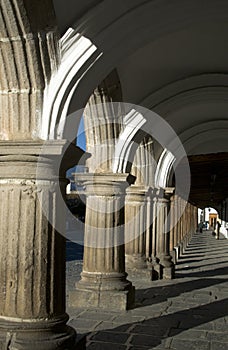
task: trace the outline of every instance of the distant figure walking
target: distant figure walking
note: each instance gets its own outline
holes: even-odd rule
[[[216,235],[216,237],[214,238],[219,239],[220,233],[220,229],[221,225],[219,221],[217,221]]]

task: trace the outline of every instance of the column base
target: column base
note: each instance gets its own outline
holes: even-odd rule
[[[175,247],[174,250],[173,249],[170,253],[173,263],[176,264],[177,262],[177,253]]]
[[[168,280],[174,279],[175,275],[175,270],[174,265],[170,267],[165,267],[164,266],[162,275],[163,279],[170,279]]]
[[[159,263],[161,265],[162,271],[162,279],[173,279],[175,274],[175,267],[172,261],[171,260],[171,256],[169,255],[163,255],[165,256],[161,256]]]
[[[135,296],[135,288],[130,281],[126,280],[126,274],[116,273],[106,274],[86,273],[84,272],[81,274],[82,278],[76,285],[76,290],[70,291],[69,296],[69,303],[70,307],[85,308],[100,308],[110,310],[118,310],[122,311],[130,309],[134,306]]]
[[[184,251],[183,242],[180,242],[176,248],[177,250],[177,254],[178,260],[182,258],[181,257],[184,253]]]
[[[146,257],[139,254],[134,254],[132,255],[126,254],[125,257],[126,270],[142,270],[147,268],[147,261]]]
[[[137,255],[126,255],[126,270],[130,276],[131,277],[133,277],[143,279],[152,280],[152,266],[150,263],[149,266],[145,256]]]
[[[183,252],[184,254],[188,246],[189,242],[189,238],[190,237],[186,236],[183,241]]]
[[[72,350],[75,348],[76,340],[76,334],[75,330],[65,324],[68,319],[68,315],[63,319],[55,319],[47,321],[43,321],[37,320],[12,322],[10,318],[9,322],[7,319],[0,319],[0,350],[10,349],[17,350]]]
[[[180,259],[180,245],[179,245],[175,247],[174,248],[176,253],[176,257],[177,263]]]
[[[150,281],[152,280],[153,273],[153,269],[148,267],[149,268],[141,269],[129,269],[127,270],[129,275],[130,279],[134,278],[138,279],[142,279]]]
[[[117,311],[115,310],[124,311],[133,308],[135,299],[135,289],[132,285],[132,288],[128,290],[122,291],[101,291],[99,292],[95,290],[94,291],[90,290],[77,290],[69,292],[69,303],[70,307],[75,308],[99,308],[103,309]]]
[[[157,280],[162,279],[162,267],[157,260],[157,258],[155,257],[153,258],[152,259],[152,263],[151,261],[152,267],[152,280]]]

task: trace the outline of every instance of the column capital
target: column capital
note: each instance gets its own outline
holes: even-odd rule
[[[138,202],[144,202],[146,201],[148,196],[149,196],[151,192],[151,188],[149,186],[139,185],[134,185],[134,184],[127,188],[126,193],[126,194],[128,198],[131,202],[137,201]]]
[[[156,196],[155,198],[158,202],[163,203],[169,203],[172,196],[175,190],[175,188],[158,188],[155,195]]]
[[[38,155],[42,154],[51,155],[61,155],[67,147],[70,143],[66,140],[60,140],[46,141],[38,140],[30,141],[32,140],[25,141],[27,140],[23,140],[21,141],[0,141],[0,156],[3,155],[19,155],[23,154],[30,155]],[[45,148],[45,152],[44,154],[44,150]]]
[[[80,148],[66,140],[56,140],[48,141],[36,140],[32,141],[28,140],[29,141],[0,141],[0,161],[8,162],[12,162],[14,161],[27,163],[35,162],[41,166],[43,162],[47,163],[48,159],[54,166],[58,175],[61,174],[61,176],[65,177],[65,171],[79,163],[85,163],[86,159],[90,157],[89,153],[85,152]]]
[[[79,183],[85,186],[85,191],[87,195],[103,196],[107,196],[120,195],[124,194],[127,187],[135,180],[134,176],[128,174],[110,173],[73,173],[74,178],[76,183]]]
[[[170,199],[173,195],[175,192],[175,187],[166,187],[164,190],[164,194],[167,199]]]

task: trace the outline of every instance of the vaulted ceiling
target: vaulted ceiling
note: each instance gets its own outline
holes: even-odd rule
[[[60,0],[54,0],[59,29],[63,33],[71,26],[78,29],[84,35],[89,37],[102,53],[101,64],[97,64],[89,77],[86,87],[93,89],[92,84],[96,85],[113,68],[117,69],[122,88],[124,102],[129,102],[142,105],[155,111],[171,125],[183,144],[189,159],[192,178],[190,200],[201,207],[215,203],[216,205],[228,196],[227,185],[228,155],[228,48],[227,40],[228,34],[228,2],[223,0],[210,0],[206,2],[197,0],[175,0],[171,2],[167,0],[147,1],[140,0],[112,1],[78,1],[75,7],[75,0],[68,0],[67,5]]]

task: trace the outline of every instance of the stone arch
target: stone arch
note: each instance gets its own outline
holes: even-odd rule
[[[73,95],[76,102],[73,108],[78,109],[83,107],[94,89],[99,83],[116,65],[123,57],[152,40],[172,31],[185,27],[193,23],[199,23],[203,20],[225,18],[224,8],[217,6],[214,9],[214,3],[209,1],[208,10],[206,14],[203,8],[197,6],[198,2],[194,1],[190,3],[186,1],[186,5],[189,10],[181,13],[180,1],[176,1],[171,7],[167,6],[166,11],[162,11],[164,21],[164,25],[161,29],[161,20],[160,16],[156,16],[160,10],[159,6],[155,8],[153,2],[148,1],[135,5],[128,4],[126,9],[117,10],[113,9],[113,17],[104,20],[101,15],[107,10],[104,2],[93,8],[91,18],[83,22],[78,21],[74,29],[71,28],[62,39],[62,58],[59,72],[54,76],[50,86],[55,87],[54,95],[52,89],[47,88],[46,101],[50,102],[45,104],[44,113],[49,119],[43,124],[42,135],[53,139],[62,137],[62,129],[65,123],[68,109],[71,111],[71,103]],[[95,28],[93,35],[91,37],[90,28],[94,24],[98,15],[100,19]],[[179,20],[174,22],[172,19],[172,13],[180,12]],[[67,62],[71,62],[71,67],[66,72]],[[74,48],[77,48],[78,55],[75,58],[75,52]],[[122,28],[124,28],[125,35],[122,39]],[[61,128],[56,127],[61,120]],[[113,41],[106,40],[111,36]],[[140,21],[136,21],[139,17],[140,12]],[[151,18],[151,13],[153,14],[153,21]],[[124,44],[128,39],[128,45]],[[140,32],[140,36],[136,35]]]
[[[138,144],[134,142],[141,129],[146,122],[145,117],[140,113],[133,109],[124,117],[124,123],[126,126],[120,135],[119,139],[115,148],[115,152],[113,162],[113,173],[130,172],[130,170],[137,147]]]
[[[170,126],[160,116],[153,112],[139,106],[139,110],[133,109],[131,111],[126,117],[126,127],[121,134],[116,146],[116,150],[114,158],[113,172],[130,172],[130,168],[134,158],[135,153],[139,143],[142,141],[145,135],[149,135],[160,144],[160,146],[164,151],[156,158],[158,163],[156,167],[155,178],[155,185],[163,188],[170,186],[171,182],[170,178],[175,162],[179,163],[183,162],[184,166],[176,172],[176,177],[179,183],[182,183],[181,178],[184,171],[185,175],[185,180],[191,178],[187,161],[185,164],[186,156],[185,151],[178,137]],[[186,197],[188,197],[190,179],[186,188]]]
[[[154,142],[153,138],[149,135],[145,135],[142,140],[138,146],[135,153],[131,169],[131,174],[136,177],[135,185],[142,185],[147,186],[154,187],[155,183],[155,172],[157,165],[154,155]]]
[[[1,18],[0,27],[1,44],[0,57],[1,62],[0,87],[0,126],[1,132],[0,136],[1,140],[12,140],[21,139],[32,140],[40,138],[41,113],[45,86],[49,83],[51,76],[57,69],[59,59],[58,46],[58,35],[56,27],[55,16],[51,1],[45,1],[41,3],[36,0],[31,4],[27,1],[19,1],[5,0],[0,7]]]
[[[159,160],[155,175],[155,185],[158,187],[166,188],[167,187],[170,185],[170,180],[174,163],[175,161],[175,157],[171,152],[166,149],[164,149],[159,159]]]
[[[85,107],[83,114],[84,118],[86,140],[87,146],[87,151],[92,155],[90,159],[88,159],[87,164],[90,172],[112,172],[113,155],[116,143],[121,132],[124,126],[123,123],[124,111],[121,103],[122,97],[121,85],[119,79],[117,71],[113,70],[98,86],[94,91]]]

